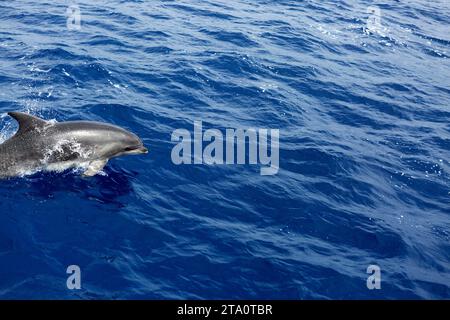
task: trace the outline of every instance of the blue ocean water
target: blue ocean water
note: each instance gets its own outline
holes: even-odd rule
[[[46,173],[0,181],[0,299],[181,299],[345,299],[450,298],[450,103],[450,1],[371,1],[213,0],[203,1],[0,1],[0,125],[2,140],[12,135],[18,126],[5,113],[12,110],[27,111],[47,119],[104,121],[127,128],[140,136],[151,151],[148,155],[113,159],[102,174],[86,180],[74,172]],[[195,120],[201,120],[206,128],[271,128],[280,129],[280,169],[277,175],[261,176],[257,165],[174,165],[171,159],[171,133],[179,127],[192,131]],[[66,285],[68,265],[78,265],[81,270],[81,290],[69,290]],[[381,267],[381,290],[369,290],[366,285],[368,265]],[[66,9],[77,3],[81,16],[80,30],[68,30]],[[379,23],[368,29],[368,21],[372,16],[370,5],[379,8]]]

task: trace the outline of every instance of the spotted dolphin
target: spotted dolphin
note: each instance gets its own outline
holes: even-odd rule
[[[124,129],[114,125],[104,123],[88,121],[75,121],[61,122],[49,121],[21,112],[10,112],[7,114],[18,122],[19,128],[15,135],[0,145],[0,178],[4,178],[27,175],[40,171],[61,171],[73,168],[83,168],[83,176],[93,176],[102,170],[109,160],[122,155],[143,154],[148,153],[147,149],[136,135]]]

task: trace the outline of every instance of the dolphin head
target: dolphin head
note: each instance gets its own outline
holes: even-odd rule
[[[112,137],[115,137],[115,141],[110,141],[110,147],[111,151],[115,156],[126,155],[131,155],[144,154],[148,153],[148,149],[143,145],[143,143],[139,137],[133,133],[120,128],[119,132],[116,131],[112,133]]]
[[[79,145],[80,149],[86,151],[86,157],[90,159],[108,159],[126,155],[135,155],[148,153],[148,149],[144,145],[142,141],[137,135],[122,128],[114,125],[104,123],[87,121],[72,121],[58,123],[48,129],[46,133],[48,137],[53,137],[57,141],[73,141],[75,145]]]
[[[148,153],[148,149],[144,145],[141,139],[137,135],[122,128],[110,124],[89,122],[84,122],[85,128],[81,128],[81,134],[84,138],[78,139],[94,147],[94,151],[99,158],[112,158],[125,155],[135,155]]]

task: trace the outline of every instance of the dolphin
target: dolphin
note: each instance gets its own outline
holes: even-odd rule
[[[72,168],[83,168],[83,176],[93,176],[103,169],[110,159],[123,155],[146,154],[148,150],[136,135],[126,130],[114,125],[104,123],[88,121],[75,121],[61,122],[49,121],[21,112],[11,112],[7,113],[18,122],[19,128],[15,135],[0,145],[0,178],[5,178],[28,175],[40,171],[62,171]]]

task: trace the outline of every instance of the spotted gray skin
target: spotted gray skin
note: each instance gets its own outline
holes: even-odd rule
[[[17,112],[11,112],[7,114],[14,118],[19,124],[19,129],[15,135],[0,145],[0,178],[14,177],[43,170],[49,171],[66,169],[83,166],[85,170],[83,174],[87,176],[92,176],[98,173],[108,162],[112,158],[124,155],[143,154],[148,152],[139,138],[134,134],[116,126],[104,123],[85,121],[58,122],[53,123],[25,113]]]

